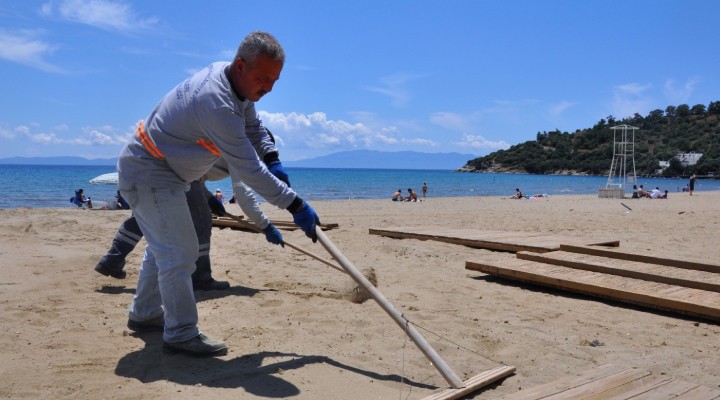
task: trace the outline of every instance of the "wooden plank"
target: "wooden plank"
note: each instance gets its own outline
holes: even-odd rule
[[[496,400],[528,400],[541,399],[564,392],[570,389],[585,385],[596,380],[633,370],[632,368],[611,364],[606,364],[595,369],[581,372],[578,376],[569,376],[563,377],[549,383],[521,390],[519,392],[501,397]]]
[[[530,252],[517,252],[517,258],[522,259],[579,269],[657,282],[709,291],[720,292],[720,274],[710,272],[686,269],[641,262],[563,251],[556,251],[539,254]]]
[[[549,235],[539,232],[478,231],[473,229],[426,227],[394,227],[396,228],[369,229],[370,234],[402,239],[432,240],[478,248],[513,252],[522,251],[545,252],[559,250],[560,243],[593,244],[611,246],[619,246],[619,241],[606,240],[591,238],[587,239]]]
[[[627,260],[669,266],[679,268],[691,269],[716,273],[720,273],[720,264],[673,259],[662,257],[658,257],[647,255],[623,252],[618,250],[589,246],[583,246],[569,243],[560,245],[560,250],[579,253]]]
[[[214,217],[212,221],[212,226],[216,227],[233,229],[251,232],[256,232],[255,224],[249,221],[238,221],[224,217]],[[300,229],[293,223],[295,222],[280,220],[270,220],[279,230],[292,231]],[[339,224],[335,223],[322,223],[318,226],[324,231],[340,227]]]
[[[481,262],[466,261],[466,269],[483,272],[497,276],[574,292],[667,311],[674,312],[720,321],[720,293],[704,291],[697,289],[680,287],[659,283],[587,271],[517,259],[504,261],[502,266]]]
[[[591,370],[582,372],[578,375],[566,376],[545,384],[522,390],[513,394],[504,396],[495,400],[573,400],[577,399],[590,400],[657,400],[668,399],[691,400],[707,400],[720,399],[720,391],[702,386],[677,380],[671,377],[665,376],[655,377],[649,372],[641,369],[631,368],[611,364],[607,364]]]
[[[699,386],[691,390],[676,397],[677,400],[711,400],[720,399],[720,390],[710,388],[703,386]]]
[[[560,400],[567,400],[584,399],[587,397],[605,394],[606,392],[615,388],[621,387],[651,374],[648,371],[632,368],[610,376],[599,378],[587,383],[564,391],[551,396],[546,397],[547,399]]]
[[[486,371],[471,378],[464,382],[465,387],[460,389],[448,389],[442,392],[424,398],[421,400],[452,400],[460,398],[476,391],[488,385],[506,377],[514,373],[516,368],[512,366],[501,366],[494,369]]]
[[[634,397],[633,400],[657,400],[674,399],[683,394],[697,387],[698,385],[682,381],[674,380],[667,384],[654,389]]]
[[[621,400],[630,399],[638,395],[654,389],[660,386],[667,384],[673,380],[673,378],[668,376],[657,377],[650,375],[646,376],[621,386],[619,386],[598,394],[584,398],[583,400]]]

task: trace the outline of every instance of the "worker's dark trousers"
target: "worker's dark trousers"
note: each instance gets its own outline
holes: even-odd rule
[[[191,183],[190,188],[186,195],[191,215],[198,239],[199,245],[199,256],[196,262],[196,269],[192,276],[192,280],[195,285],[213,280],[209,255],[210,249],[210,241],[212,225],[212,215],[208,203],[208,195],[203,183],[197,181]],[[108,268],[120,271],[124,268],[127,256],[136,246],[143,236],[135,218],[131,216],[123,222],[118,230],[106,255],[102,257],[99,263]]]

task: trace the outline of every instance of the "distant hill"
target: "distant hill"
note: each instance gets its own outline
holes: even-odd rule
[[[469,172],[516,172],[536,174],[581,174],[602,175],[607,174],[614,156],[614,143],[621,140],[621,130],[613,131],[613,127],[627,125],[638,128],[630,139],[633,144],[636,173],[640,176],[650,176],[661,175],[667,177],[688,176],[692,174],[720,176],[720,100],[706,106],[702,104],[669,106],[665,110],[655,109],[644,117],[637,113],[632,117],[616,120],[611,116],[600,120],[593,128],[579,129],[572,133],[556,131],[538,133],[535,140],[518,144],[469,161],[461,170]],[[695,152],[703,155],[695,165],[683,164],[675,155]],[[660,170],[659,161],[669,161],[669,167]]]
[[[59,157],[20,157],[0,158],[0,164],[6,164],[43,165],[72,165],[83,166],[87,165],[114,166],[117,162],[117,158],[101,159],[89,159],[81,157],[67,156],[63,156]]]
[[[478,156],[470,154],[450,153],[427,153],[406,151],[396,152],[385,152],[365,150],[357,150],[335,153],[320,157],[297,161],[281,161],[287,167],[326,168],[352,168],[367,169],[371,168],[394,169],[423,169],[456,170]],[[104,159],[88,159],[80,157],[68,157],[13,157],[0,159],[0,164],[53,165],[108,165],[115,166],[118,158]]]
[[[298,161],[283,161],[284,165],[290,167],[323,168],[346,168],[369,169],[373,168],[390,169],[422,169],[455,170],[477,157],[476,155],[455,153],[427,153],[407,151],[393,152],[386,152],[367,150],[355,150],[334,153],[324,156]]]

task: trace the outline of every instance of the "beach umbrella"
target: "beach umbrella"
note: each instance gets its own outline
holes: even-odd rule
[[[89,183],[94,184],[118,184],[118,175],[117,171],[112,173],[108,173],[100,175],[90,180]]]

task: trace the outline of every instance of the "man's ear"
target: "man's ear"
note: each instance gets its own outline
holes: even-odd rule
[[[244,59],[240,58],[236,58],[234,64],[235,64],[235,68],[237,68],[237,72],[243,72],[248,66]]]

